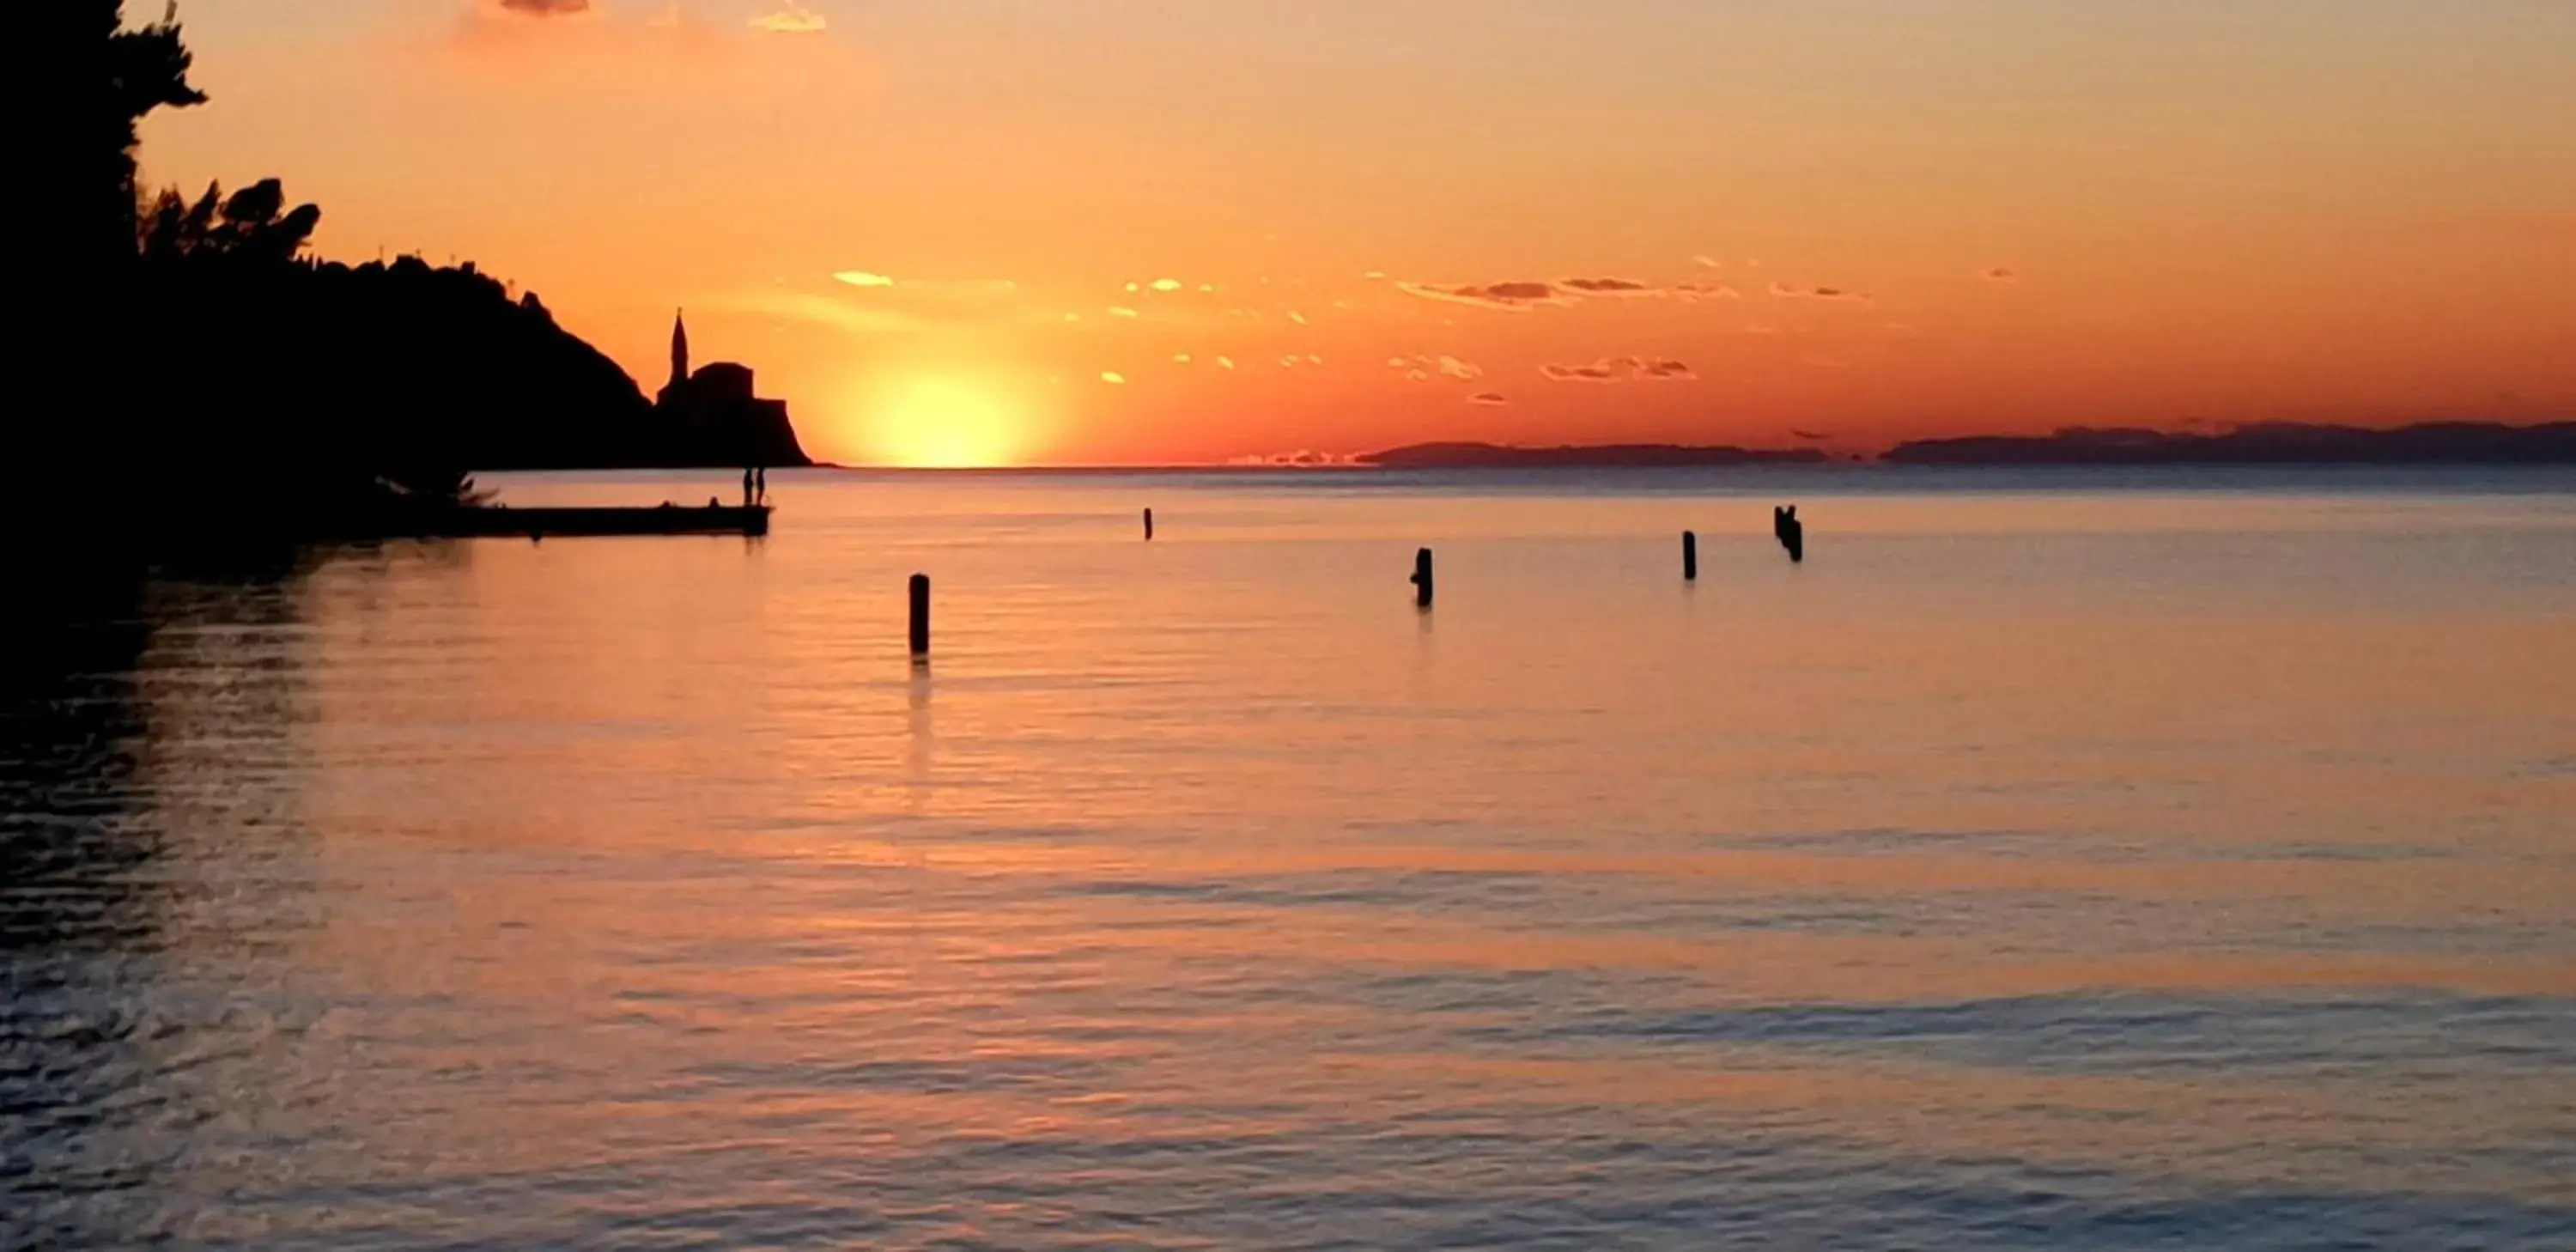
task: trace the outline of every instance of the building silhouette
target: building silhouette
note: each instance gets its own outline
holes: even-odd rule
[[[798,444],[785,401],[758,398],[752,369],[733,362],[716,362],[693,371],[684,312],[675,315],[671,347],[671,375],[657,396],[656,410],[686,445],[707,450],[711,456],[731,455],[730,463],[748,466],[800,466],[812,463]]]

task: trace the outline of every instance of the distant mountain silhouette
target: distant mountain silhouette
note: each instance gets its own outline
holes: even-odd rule
[[[2524,426],[2477,422],[2442,422],[2383,429],[2290,423],[2254,424],[2218,434],[2171,433],[2144,429],[2068,427],[2046,436],[1980,436],[1918,440],[1898,445],[1882,456],[1889,463],[1919,465],[2095,465],[2351,464],[2372,465],[2435,464],[2576,464],[2576,421]]]
[[[1359,456],[1356,463],[1396,469],[1503,468],[1624,468],[1828,463],[1829,455],[1817,449],[1761,450],[1730,446],[1697,446],[1658,444],[1575,445],[1548,447],[1524,447],[1475,442],[1433,442],[1405,446]]]

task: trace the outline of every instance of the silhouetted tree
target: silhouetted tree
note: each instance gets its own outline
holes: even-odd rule
[[[77,11],[95,34],[96,57],[76,66],[76,142],[92,152],[99,169],[84,193],[95,198],[98,247],[104,253],[129,249],[136,202],[137,152],[141,119],[162,107],[194,107],[207,99],[187,81],[193,58],[182,39],[175,0],[171,1],[160,22],[134,29],[125,28],[122,0],[54,0],[45,6]]]
[[[67,70],[67,107],[39,115],[31,168],[37,328],[27,336],[36,361],[69,388],[0,408],[0,510],[31,510],[50,534],[94,542],[124,527],[148,544],[182,535],[300,537],[379,528],[388,516],[476,499],[470,469],[671,465],[731,461],[732,444],[656,412],[622,368],[559,326],[535,294],[518,295],[470,265],[436,269],[415,256],[352,267],[307,256],[322,210],[290,204],[281,181],[266,178],[228,194],[216,184],[192,200],[175,189],[137,197],[138,124],[155,109],[202,104],[174,7],[155,24],[128,29],[119,0],[48,0],[28,7],[26,54]]]
[[[319,207],[308,203],[284,213],[284,192],[279,180],[268,178],[225,199],[219,183],[213,185],[192,205],[174,188],[163,190],[144,219],[138,247],[146,265],[168,265],[195,258],[222,257],[253,266],[278,266],[300,256],[322,218]]]

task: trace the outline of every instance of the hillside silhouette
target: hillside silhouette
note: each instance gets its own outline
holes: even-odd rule
[[[216,396],[249,419],[170,432],[189,456],[247,454],[251,461],[350,471],[375,468],[407,483],[453,470],[780,465],[808,464],[793,435],[754,426],[735,412],[699,404],[654,405],[622,367],[559,325],[535,292],[519,296],[471,263],[436,269],[415,256],[354,266],[300,257],[301,239],[320,218],[313,205],[284,213],[281,188],[270,180],[225,198],[215,189],[187,208],[168,195],[147,221],[137,285],[142,304],[196,328],[164,345],[164,368],[139,386],[131,406],[142,412],[174,412]]]
[[[24,337],[46,389],[25,384],[0,427],[0,510],[45,516],[69,537],[200,538],[238,532],[283,537],[378,529],[384,514],[471,501],[471,471],[496,469],[807,465],[778,404],[727,393],[724,403],[656,407],[622,368],[560,325],[534,293],[520,295],[471,264],[435,268],[416,256],[350,266],[310,255],[323,210],[290,203],[279,179],[185,196],[173,189],[145,197],[137,183],[138,122],[155,110],[203,105],[175,9],[150,26],[128,27],[120,0],[65,0],[32,7],[27,55],[64,72],[58,100],[40,116],[27,151],[27,292],[36,314]]]

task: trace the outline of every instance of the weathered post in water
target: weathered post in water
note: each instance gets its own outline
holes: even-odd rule
[[[1697,545],[1695,532],[1685,530],[1682,534],[1682,555],[1683,575],[1686,581],[1695,581],[1698,569]]]
[[[1803,562],[1803,524],[1796,516],[1796,505],[1774,508],[1774,527],[1775,535],[1794,563]]]
[[[1434,596],[1434,570],[1432,549],[1426,547],[1418,550],[1415,562],[1415,569],[1410,579],[1416,590],[1417,607],[1428,608],[1432,605]]]
[[[1152,509],[1148,507],[1143,510],[1143,524],[1144,538],[1150,542],[1154,537],[1155,531],[1154,514]]]
[[[909,615],[909,629],[910,651],[916,659],[925,658],[930,650],[930,581],[927,575],[917,573],[911,577],[909,587],[910,610]]]

